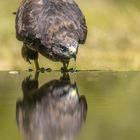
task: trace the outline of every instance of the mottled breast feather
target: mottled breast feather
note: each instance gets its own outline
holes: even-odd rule
[[[23,0],[17,12],[16,19],[16,35],[18,40],[25,41],[31,40],[33,41],[37,39],[46,47],[51,47],[52,42],[53,43],[60,43],[62,42],[60,41],[67,42],[72,38],[76,40],[81,44],[85,42],[87,34],[87,28],[85,20],[85,18],[76,3],[72,0]]]

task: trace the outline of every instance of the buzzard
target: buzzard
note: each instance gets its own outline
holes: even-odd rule
[[[85,18],[78,6],[74,1],[75,0],[23,0],[19,6],[19,7],[16,13],[16,37],[18,40],[23,42],[22,53],[23,58],[27,61],[30,62],[30,60],[34,60],[37,71],[39,69],[38,57],[38,53],[39,53],[49,59],[55,61],[59,61],[63,63],[63,70],[67,70],[68,65],[71,58],[75,58],[76,60],[76,56],[78,51],[79,44],[84,44],[87,34],[87,28]]]

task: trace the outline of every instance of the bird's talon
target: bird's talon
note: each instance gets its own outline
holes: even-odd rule
[[[73,68],[71,68],[67,71],[71,72],[75,72],[75,69]]]
[[[66,69],[63,67],[61,67],[61,72],[63,73],[68,72],[68,69]]]
[[[39,68],[35,71],[43,73],[45,72],[45,68],[41,67],[42,68]]]
[[[47,68],[46,70],[47,72],[51,72],[53,70],[51,68]]]
[[[40,68],[40,72],[43,73],[45,72],[45,68],[41,67],[43,68]]]
[[[66,69],[62,67],[61,70],[62,73],[67,72],[75,72],[76,70],[74,68]]]

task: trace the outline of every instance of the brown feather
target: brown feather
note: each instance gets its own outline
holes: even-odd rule
[[[78,42],[76,43],[82,44],[85,42],[87,34],[87,28],[85,20],[85,18],[76,3],[72,0],[23,0],[20,5],[16,14],[16,36],[18,40],[22,41],[27,44],[34,44],[32,45],[26,45],[31,47],[29,48],[31,49],[39,52],[43,55],[55,61],[61,61],[62,58],[70,59],[70,55],[63,54],[63,52],[60,48],[64,46],[64,47],[68,48],[68,44],[69,45],[73,44],[73,42]],[[58,54],[56,54],[52,51],[54,45],[58,47],[54,48],[57,49]]]

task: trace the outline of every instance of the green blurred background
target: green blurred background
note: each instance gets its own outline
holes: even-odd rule
[[[140,70],[140,45],[139,47],[140,41],[140,0],[76,0],[79,6],[82,10],[85,15],[87,21],[88,29],[88,35],[87,39],[86,44],[81,46],[79,50],[76,66],[77,66],[77,69],[89,69],[98,70],[96,69],[105,70]],[[0,61],[0,70],[10,70],[14,69],[19,70],[24,70],[30,68],[34,68],[33,62],[31,66],[22,59],[21,55],[21,51],[22,43],[16,40],[15,35],[15,16],[11,14],[16,10],[21,0],[2,0],[0,4],[0,10],[1,8],[0,17]],[[41,56],[40,57],[39,61],[41,66],[48,67],[55,69],[61,68],[61,63],[52,62]]]

